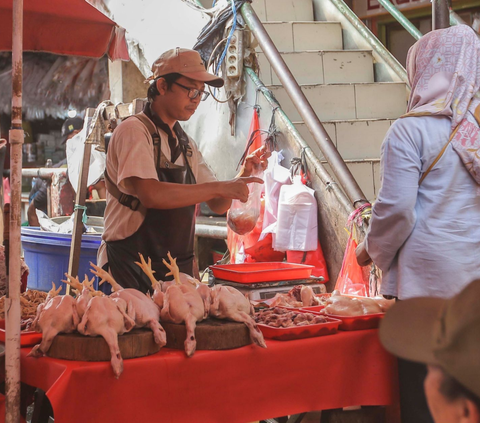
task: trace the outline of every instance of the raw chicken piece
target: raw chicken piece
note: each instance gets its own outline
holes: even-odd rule
[[[153,332],[155,342],[162,347],[166,344],[166,334],[159,322],[160,318],[160,309],[148,296],[135,289],[129,288],[125,289],[120,286],[109,273],[92,263],[89,264],[94,268],[90,271],[101,279],[99,283],[107,282],[111,285],[114,292],[110,296],[112,299],[121,298],[129,304],[131,302],[135,310],[135,328],[149,327]]]
[[[363,308],[364,314],[374,314],[381,313],[383,312],[381,307],[380,306],[374,299],[365,297],[366,298],[360,298],[356,299],[361,303]]]
[[[32,324],[32,329],[43,334],[41,343],[34,346],[28,356],[41,357],[47,353],[55,336],[59,333],[71,333],[76,329],[80,320],[77,312],[75,299],[69,295],[65,296],[58,296],[61,287],[56,291],[55,285],[52,281],[53,288],[49,293],[45,302],[39,305],[37,309],[37,314]]]
[[[163,307],[161,311],[161,320],[179,324],[184,322],[186,327],[186,338],[184,344],[186,354],[189,358],[195,353],[196,347],[195,329],[197,321],[201,321],[209,314],[205,312],[204,300],[197,289],[190,282],[182,283],[180,278],[180,274],[175,258],[174,260],[168,252],[169,263],[163,260],[164,264],[171,270],[167,275],[173,275],[175,283],[167,287],[165,293]]]
[[[288,293],[284,294],[277,293],[274,298],[272,302],[270,303],[270,307],[275,307],[279,306],[292,307],[296,308],[303,307],[319,305],[320,301],[316,296],[313,290],[310,286],[306,285],[295,285]]]
[[[382,312],[386,312],[391,306],[395,304],[395,300],[393,299],[389,300],[385,298],[382,296],[377,296],[372,298],[378,303],[382,310]]]
[[[210,290],[211,294],[211,298],[210,315],[220,319],[226,319],[244,323],[249,329],[252,342],[264,348],[267,348],[262,333],[258,328],[253,318],[254,314],[254,310],[248,299],[238,290],[232,287],[220,285],[216,285]]]
[[[93,297],[88,304],[86,311],[78,327],[78,331],[83,335],[94,336],[100,335],[104,338],[109,347],[111,355],[111,364],[115,376],[117,380],[123,371],[123,362],[118,343],[118,336],[130,331],[135,325],[135,310],[131,302],[127,305],[126,301],[120,298],[100,297]]]
[[[361,302],[351,298],[343,296],[332,296],[331,300],[321,312],[323,313],[342,316],[358,316],[364,314],[364,309]]]
[[[299,308],[303,306],[302,302],[296,300],[292,297],[287,294],[277,293],[270,304],[270,307],[279,307],[277,306],[290,307]]]
[[[313,290],[310,286],[304,285],[303,285],[301,289],[300,294],[301,300],[304,307],[307,307],[319,305],[320,303],[319,299],[316,296]]]

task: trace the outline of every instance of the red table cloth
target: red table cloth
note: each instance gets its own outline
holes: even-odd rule
[[[213,351],[197,351],[191,359],[182,351],[165,348],[155,355],[124,361],[124,371],[119,380],[114,378],[109,362],[76,362],[45,357],[37,359],[27,356],[30,348],[21,349],[21,381],[45,390],[53,406],[55,423],[134,422],[160,421],[164,423],[225,423],[240,423],[309,411],[359,405],[390,405],[396,400],[396,361],[379,343],[377,329],[352,332],[340,332],[335,335],[283,342],[268,340],[266,350],[253,345],[233,350]]]

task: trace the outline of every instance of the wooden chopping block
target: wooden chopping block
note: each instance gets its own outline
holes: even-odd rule
[[[218,350],[238,348],[251,344],[248,328],[242,323],[212,318],[208,318],[196,324],[195,334],[197,342],[196,350]],[[184,342],[186,338],[186,329],[185,324],[177,324],[166,322],[160,322],[166,332],[167,338],[166,347],[177,349],[184,350]]]
[[[82,335],[77,332],[68,334],[62,333],[56,336],[47,354],[49,357],[69,360],[82,361],[110,361],[111,357],[109,348],[103,337],[99,336],[93,337]],[[160,346],[154,342],[153,334],[151,330],[142,328],[140,329],[135,329],[125,334],[118,336],[118,341],[121,354],[123,359],[141,357],[157,353],[160,349]]]

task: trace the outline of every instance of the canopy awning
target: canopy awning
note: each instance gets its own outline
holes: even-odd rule
[[[125,39],[125,30],[117,25],[98,10],[84,0],[24,0],[23,45],[23,51],[40,51],[66,55],[71,55],[93,57],[100,57],[107,53],[111,60],[129,60],[127,45]],[[0,0],[0,51],[12,51],[12,8],[13,0]]]

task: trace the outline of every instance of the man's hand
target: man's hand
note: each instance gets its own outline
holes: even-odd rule
[[[256,150],[251,154],[246,157],[244,165],[239,175],[241,177],[249,177],[253,172],[259,168],[263,170],[267,168],[268,163],[267,159],[271,156],[271,152],[267,151],[266,145]]]
[[[237,199],[245,203],[248,199],[249,191],[247,184],[254,183],[258,183],[263,184],[263,180],[257,177],[240,177],[229,181],[221,182],[221,197],[233,200],[233,199]]]
[[[361,267],[366,266],[372,263],[372,260],[368,254],[363,241],[357,247],[355,251],[357,260],[357,262]]]

